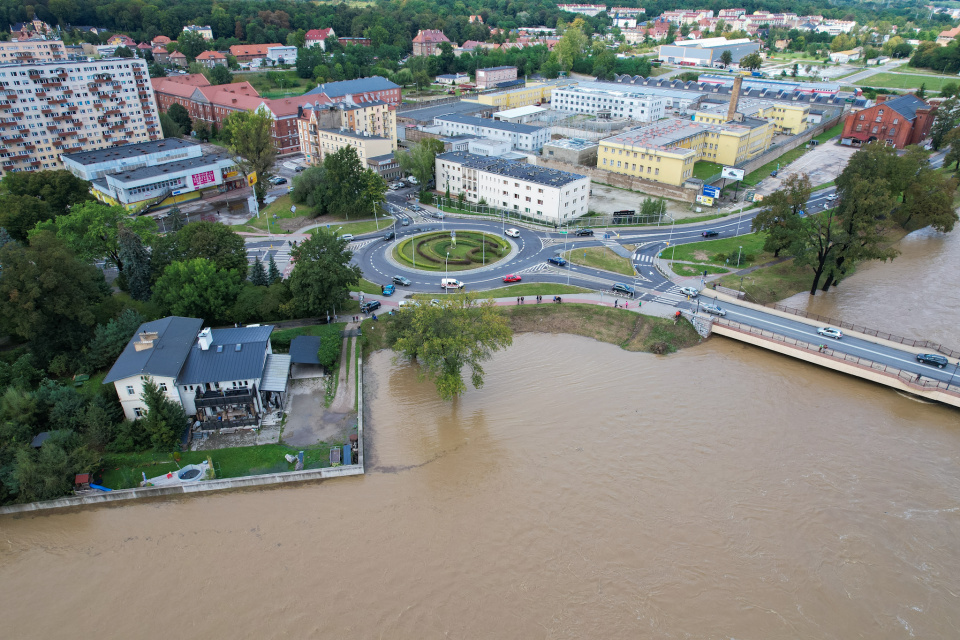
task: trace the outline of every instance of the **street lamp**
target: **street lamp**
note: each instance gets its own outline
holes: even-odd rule
[[[742,252],[742,246],[739,247],[738,256],[737,267],[739,268]]]
[[[449,275],[448,270],[448,264],[449,252],[446,252],[445,265],[445,281],[449,280],[448,275]],[[448,284],[450,283],[444,283],[446,284],[445,288],[448,293]]]
[[[672,236],[674,231],[675,225],[675,218],[673,218],[672,221],[669,243],[669,244],[673,244],[672,241]],[[671,259],[672,261],[675,257],[675,245],[673,245],[672,255]]]
[[[960,360],[958,360],[955,370],[947,383],[947,390],[949,390],[950,386],[950,385],[960,369]]]

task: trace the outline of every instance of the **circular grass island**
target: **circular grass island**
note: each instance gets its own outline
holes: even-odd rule
[[[446,270],[451,272],[471,270],[490,265],[508,256],[512,250],[510,244],[497,236],[476,231],[457,231],[455,240],[449,231],[440,231],[421,234],[407,239],[397,244],[393,251],[393,256],[400,264],[420,270],[442,272]]]

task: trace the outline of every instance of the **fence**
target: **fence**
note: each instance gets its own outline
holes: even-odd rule
[[[714,320],[715,324],[726,326],[739,331],[756,335],[813,352],[816,351],[819,355],[837,360],[848,362],[882,373],[895,376],[907,385],[920,389],[943,389],[955,394],[960,393],[956,390],[951,390],[949,382],[923,379],[918,374],[880,363],[864,358],[841,352],[837,352],[827,347],[822,349],[820,344],[815,345],[811,343],[782,335],[771,331],[743,324],[717,316]]]
[[[493,219],[501,219],[505,222],[510,221],[541,226],[558,228],[558,222],[555,218],[524,213],[504,209],[484,204],[477,204],[464,201],[463,203],[454,197],[436,196],[437,207],[443,211],[453,213],[460,213]],[[609,228],[659,224],[670,224],[673,218],[665,213],[625,216],[615,216],[611,214],[589,216],[566,220],[559,227],[570,227],[572,222],[577,228],[596,227]]]
[[[767,307],[793,315],[802,316],[826,324],[842,328],[907,346],[932,349],[950,357],[960,358],[960,353],[943,345],[925,340],[910,339],[852,323],[832,318],[777,304],[768,304]]]

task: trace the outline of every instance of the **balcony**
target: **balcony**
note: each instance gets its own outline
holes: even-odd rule
[[[251,388],[242,388],[226,390],[198,391],[195,397],[195,405],[198,409],[204,407],[220,407],[232,405],[245,405],[253,403],[256,390],[255,385]]]

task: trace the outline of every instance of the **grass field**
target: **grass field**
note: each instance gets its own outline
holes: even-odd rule
[[[549,296],[579,293],[590,293],[592,290],[570,285],[547,283],[527,283],[507,286],[485,291],[477,292],[481,297],[488,298],[511,297],[522,296],[529,297],[539,295]]]
[[[664,259],[707,264],[714,264],[722,267],[737,268],[738,253],[740,256],[739,268],[750,266],[762,263],[770,259],[770,255],[763,252],[764,238],[758,234],[749,234],[742,236],[678,245],[674,248],[670,247],[663,250],[662,254]],[[740,255],[740,246],[744,249]]]
[[[461,230],[454,242],[449,232],[434,232],[401,241],[393,250],[393,256],[401,263],[421,269],[439,272],[453,272],[472,269],[497,262],[509,253],[509,244],[493,235]]]
[[[675,262],[671,266],[672,271],[678,275],[683,276],[699,276],[705,271],[709,274],[724,274],[730,272],[727,268],[704,264],[684,264]]]
[[[289,208],[294,205],[289,194],[282,196],[276,200],[269,204],[264,206],[260,213],[259,218],[253,215],[246,225],[266,231],[268,230],[274,233],[290,233],[290,230],[284,231],[279,225],[275,223],[279,220],[303,217],[308,212],[308,208],[304,207],[296,213],[292,213]],[[276,214],[276,218],[272,217]]]
[[[864,82],[873,87],[901,89],[917,89],[924,84],[928,91],[940,91],[943,85],[947,83],[959,84],[960,79],[956,76],[916,75],[885,73],[880,73],[867,78]]]
[[[379,231],[385,233],[393,226],[390,220],[374,220],[360,221],[349,223],[330,223],[329,230],[325,227],[311,229],[308,233],[313,234],[323,230],[335,231],[338,235],[349,234],[356,236]]]
[[[741,287],[749,294],[751,300],[763,304],[779,301],[799,292],[808,291],[813,279],[813,271],[808,267],[798,267],[790,260],[782,263],[760,268],[742,277],[734,275],[724,276],[719,279],[720,285],[737,290]]]
[[[290,343],[294,337],[302,335],[313,336],[320,335],[323,328],[327,326],[326,324],[317,324],[302,327],[274,330],[271,335],[271,343],[275,349],[285,353],[289,349]],[[340,331],[345,329],[347,323],[334,323],[330,326],[336,327]],[[376,292],[379,293],[379,287]]]
[[[604,270],[629,276],[634,276],[634,270],[631,261],[616,254],[607,247],[588,247],[575,249],[566,252],[562,255],[573,264]]]
[[[701,160],[695,163],[692,176],[699,179],[704,180],[720,173],[722,169],[723,165],[716,163]]]
[[[294,70],[260,71],[234,74],[232,78],[233,82],[249,82],[262,97],[270,99],[284,97],[291,95],[301,95],[314,86],[311,80],[300,78]]]

